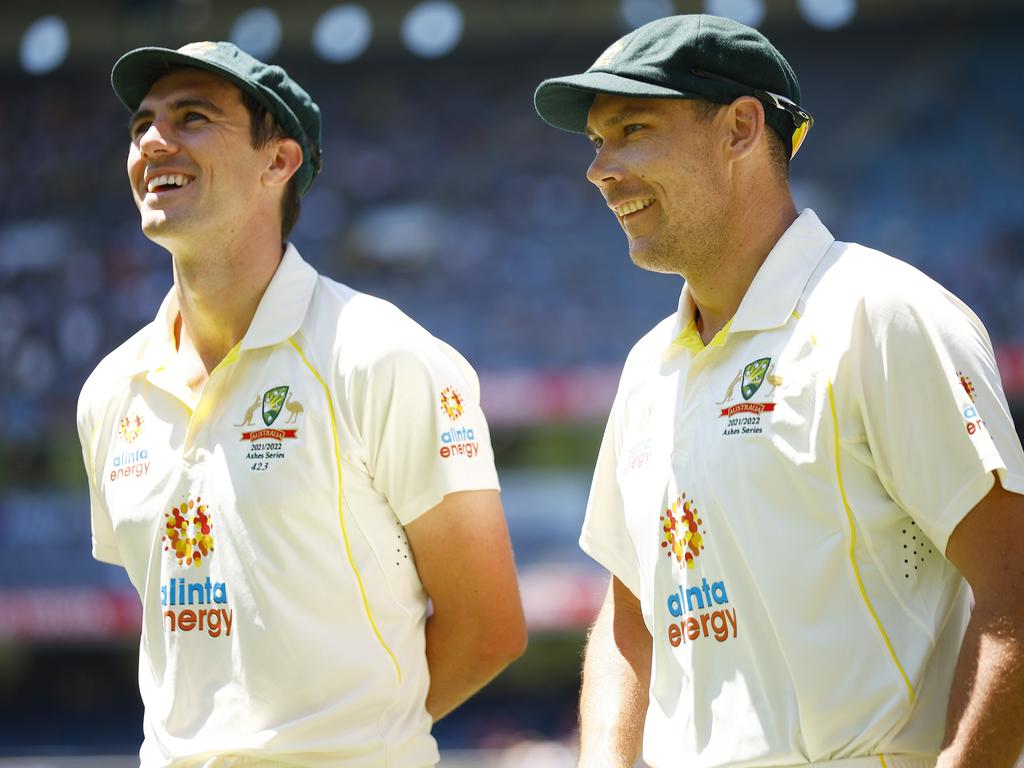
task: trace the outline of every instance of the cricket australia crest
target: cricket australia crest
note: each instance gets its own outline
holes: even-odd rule
[[[250,469],[254,471],[265,471],[271,468],[277,460],[286,458],[286,443],[299,437],[299,423],[304,414],[305,409],[302,403],[296,400],[290,386],[283,385],[269,389],[261,395],[257,394],[245,411],[242,422],[235,425],[242,427],[254,426],[253,420],[258,409],[265,427],[241,431],[241,441],[250,445],[245,450],[244,459],[251,462]],[[273,426],[284,410],[288,411],[288,418]],[[287,427],[293,423],[294,427]]]
[[[741,384],[741,393],[745,401],[748,400],[757,392],[764,380],[772,358],[766,357],[754,361],[748,364],[743,370]]]
[[[269,427],[274,423],[284,406],[289,387],[287,385],[273,388],[264,393],[262,404],[262,418],[266,426]]]

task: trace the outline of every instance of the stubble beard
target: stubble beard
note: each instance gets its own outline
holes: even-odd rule
[[[717,261],[721,237],[715,234],[724,232],[725,217],[716,217],[708,210],[698,219],[692,220],[685,226],[679,225],[657,235],[645,239],[643,243],[629,239],[630,258],[636,266],[652,272],[681,275],[686,280],[701,280],[714,270]]]

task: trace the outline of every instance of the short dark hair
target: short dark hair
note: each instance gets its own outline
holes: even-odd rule
[[[789,179],[790,155],[788,148],[789,141],[774,128],[766,123],[769,152],[773,164],[784,179]],[[708,122],[723,108],[728,105],[703,99],[694,99],[694,111],[697,118],[700,122]]]
[[[241,98],[250,116],[250,130],[252,146],[259,151],[273,140],[290,137],[264,106],[252,96],[242,90]],[[300,212],[300,198],[297,185],[296,176],[293,175],[287,185],[281,201],[281,240],[286,240],[298,219]]]

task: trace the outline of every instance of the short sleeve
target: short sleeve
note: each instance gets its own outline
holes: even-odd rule
[[[356,416],[365,445],[368,469],[374,486],[388,501],[403,526],[440,503],[446,494],[461,491],[499,488],[487,424],[481,409],[478,379],[471,367],[453,348],[425,334],[413,345],[402,345],[383,354],[368,365],[362,387],[355,397]]]
[[[630,589],[639,599],[641,590],[639,570],[625,519],[625,507],[618,477],[618,457],[621,443],[619,424],[620,417],[617,399],[606,427],[599,452],[579,544],[583,550]]]
[[[890,494],[911,516],[943,553],[952,530],[992,487],[994,470],[1007,490],[1024,493],[1024,457],[1002,388],[989,336],[978,318],[960,301],[932,282],[914,292],[914,299],[889,297],[865,304],[865,337],[860,364],[862,406],[868,441],[878,474]]]
[[[97,560],[116,565],[123,565],[116,543],[113,527],[109,513],[98,487],[95,472],[95,453],[97,442],[94,423],[89,410],[86,393],[88,389],[84,388],[78,403],[77,424],[89,490],[92,538],[92,555]]]

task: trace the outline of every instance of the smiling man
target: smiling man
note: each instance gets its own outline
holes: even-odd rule
[[[321,766],[421,768],[439,760],[430,727],[522,653],[526,631],[476,374],[462,357],[389,304],[319,276],[286,241],[305,195],[320,170],[321,113],[307,93],[280,68],[260,62],[226,42],[203,42],[177,49],[143,48],[125,54],[112,69],[113,90],[131,111],[127,171],[145,235],[170,252],[174,284],[153,321],[101,362],[82,390],[77,419],[90,488],[94,557],[124,567],[143,601],[139,678],[145,710],[142,766]]]
[[[581,698],[581,766],[628,768],[642,755],[654,768],[741,768],[815,765],[842,768],[1011,768],[1024,739],[1024,458],[1004,397],[988,335],[975,315],[954,296],[910,266],[870,249],[836,240],[811,210],[795,211],[787,171],[811,125],[793,68],[763,34],[714,15],[687,15],[653,21],[612,44],[585,73],[547,80],[535,91],[536,110],[550,125],[588,135],[595,153],[587,173],[624,230],[631,258],[640,267],[686,278],[677,311],[637,343],[627,360],[600,452],[580,544],[612,574],[606,600],[588,638]],[[968,582],[977,600],[970,612]]]

